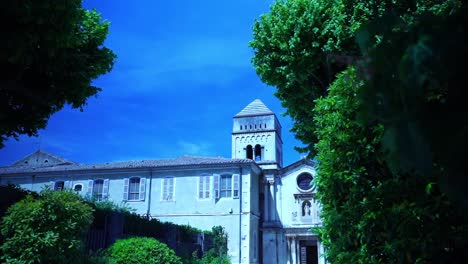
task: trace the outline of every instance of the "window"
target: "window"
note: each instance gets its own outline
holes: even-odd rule
[[[206,199],[210,198],[210,179],[211,177],[209,175],[199,176],[199,193],[198,198],[201,199]]]
[[[262,159],[262,147],[258,144],[256,145],[255,146],[255,161],[261,161]]]
[[[231,197],[232,193],[232,176],[230,175],[222,175],[220,185],[221,183],[220,192],[220,196],[221,198],[226,197]]]
[[[124,195],[123,200],[134,201],[143,201],[145,198],[145,185],[146,179],[144,178],[137,177],[134,177],[130,178],[125,178],[124,181]]]
[[[104,183],[103,180],[96,180],[94,181],[93,190],[93,197],[95,197],[97,201],[102,201],[103,199],[103,187]]]
[[[214,177],[214,181],[215,197],[218,198],[231,198],[229,197],[238,198],[239,196],[239,175],[237,174],[232,175],[230,174],[219,175],[215,174]]]
[[[56,191],[60,191],[64,189],[64,181],[56,181],[54,185],[54,190]]]
[[[167,201],[173,201],[174,199],[174,177],[167,177],[163,179],[163,184],[162,189],[163,187],[162,196],[162,200]]]
[[[246,158],[249,159],[253,159],[253,149],[251,145],[248,145],[246,148]]]
[[[94,198],[98,201],[103,201],[107,200],[108,193],[109,187],[109,180],[107,179],[98,179],[94,180],[89,180],[88,183],[88,195]]]
[[[74,191],[77,192],[81,192],[82,191],[82,187],[84,187],[80,184],[76,184],[74,187]]]
[[[301,173],[297,178],[297,187],[302,191],[311,191],[312,189],[312,182],[313,178],[312,175],[311,175],[307,173]]]
[[[131,178],[130,180],[129,187],[128,200],[139,200],[140,178]]]

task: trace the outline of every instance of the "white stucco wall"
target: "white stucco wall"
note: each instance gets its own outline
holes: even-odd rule
[[[294,198],[294,194],[311,194],[315,195],[316,191],[315,188],[311,191],[304,191],[299,189],[297,185],[297,177],[303,173],[309,173],[314,177],[316,173],[314,168],[307,166],[302,166],[297,169],[289,172],[281,177],[280,193],[277,205],[277,210],[281,222],[284,227],[291,227],[310,226],[321,222],[319,215],[320,206],[318,202],[315,198],[310,200],[312,205],[311,212],[311,217],[302,217],[302,210],[300,202]]]

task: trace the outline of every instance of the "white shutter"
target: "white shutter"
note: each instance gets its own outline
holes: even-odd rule
[[[204,177],[206,176],[200,176],[199,179],[199,197],[197,198],[202,199],[204,198]]]
[[[140,186],[139,195],[139,200],[144,201],[145,199],[145,189],[146,179],[144,178],[140,178],[140,184],[139,188]]]
[[[46,184],[45,188],[48,188],[50,190],[55,190],[55,182],[54,181],[50,181],[49,184]]]
[[[123,199],[124,201],[128,200],[129,184],[129,180],[128,178],[124,178],[124,190]]]
[[[70,189],[72,188],[72,181],[65,181],[64,184],[64,189],[67,189],[65,190]]]
[[[233,198],[239,198],[239,174],[234,174],[233,177]]]
[[[167,194],[168,188],[167,189],[168,183],[168,178],[164,178],[162,184],[163,184],[162,188],[163,188],[162,196],[162,200],[167,200],[168,198]]]
[[[104,178],[103,183],[102,198],[104,201],[107,200],[109,191],[109,179],[105,179]]]
[[[89,180],[88,183],[88,187],[87,194],[91,199],[93,196],[93,185],[94,181],[93,180]]]
[[[168,200],[172,201],[174,196],[174,178],[172,177],[170,178],[169,179],[169,198]]]
[[[206,182],[205,181],[206,185],[205,194],[205,198],[210,198],[210,176],[205,176]]]
[[[214,179],[214,190],[215,198],[218,199],[220,198],[220,175],[216,174],[213,175]]]

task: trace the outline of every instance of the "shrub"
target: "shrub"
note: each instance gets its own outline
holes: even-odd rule
[[[140,264],[182,264],[180,258],[176,256],[175,252],[166,245],[153,238],[139,237],[135,237],[133,238],[119,240],[109,248],[109,254],[111,262],[117,264],[137,263]]]
[[[206,252],[202,259],[199,260],[197,264],[229,264],[231,263],[230,258],[226,255],[222,255],[220,256],[217,251],[213,248]]]
[[[78,262],[77,257],[82,255],[83,244],[81,238],[84,233],[92,222],[92,211],[91,207],[83,203],[79,196],[72,192],[43,190],[36,199],[31,195],[27,195],[26,198],[16,203],[9,208],[1,224],[1,233],[5,240],[1,248],[3,255],[0,260],[7,263],[69,263]]]

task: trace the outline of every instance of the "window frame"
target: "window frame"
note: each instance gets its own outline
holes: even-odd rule
[[[218,200],[224,198],[239,199],[241,190],[240,183],[241,185],[241,179],[240,174],[233,173],[229,172],[230,173],[213,174],[213,194],[215,199]],[[231,181],[222,179],[230,178]],[[222,184],[223,180],[224,182],[224,187]],[[230,183],[230,186],[227,184]]]
[[[299,182],[298,182],[300,177],[305,176],[309,176],[311,177],[311,181],[309,182],[313,183],[314,176],[311,173],[307,172],[302,172],[297,176],[295,180],[296,188],[301,192],[310,192],[314,190],[315,187],[312,183],[312,186],[308,189],[303,189],[299,186]]]
[[[99,202],[101,201],[104,201],[104,181],[106,180],[99,178],[101,179],[95,179],[93,180],[93,184],[92,195],[93,199],[97,199],[95,200]],[[101,186],[100,195],[99,192],[96,192],[96,186],[98,181],[101,182]]]
[[[61,191],[65,190],[65,181],[60,180],[58,181],[54,181],[54,184],[53,191]],[[60,182],[61,184],[61,188],[58,189],[57,187]]]
[[[233,198],[233,175],[231,174],[221,174],[220,177],[219,182],[220,186],[219,191],[219,197],[222,198]],[[222,188],[225,187],[223,184],[223,177],[224,179],[229,178],[229,180],[225,180],[226,183],[229,183],[229,188]],[[223,196],[223,192],[226,193],[230,192],[228,196]]]
[[[127,197],[127,201],[139,201],[140,199],[141,177],[130,177],[129,180],[128,193]],[[132,184],[137,185],[136,189],[136,193],[134,190],[132,193]],[[132,183],[133,180],[137,180],[137,183]],[[136,195],[136,198],[132,197],[131,199],[131,195]]]
[[[76,183],[75,185],[74,183],[73,190],[75,193],[81,193],[83,190],[83,184],[81,183]],[[76,190],[77,186],[81,186],[80,190],[78,191]]]

